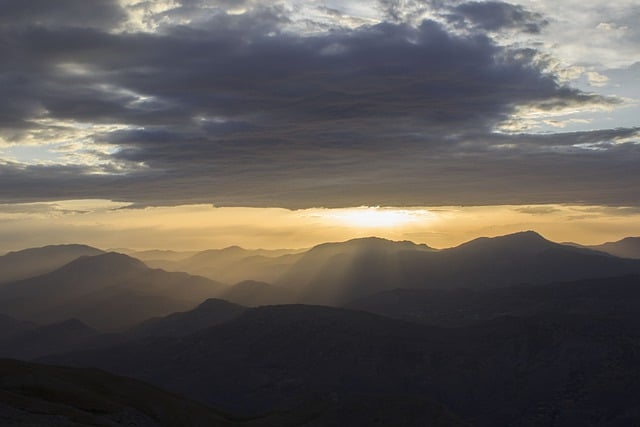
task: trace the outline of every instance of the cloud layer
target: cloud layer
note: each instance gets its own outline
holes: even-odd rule
[[[303,207],[320,206],[473,204],[575,202],[635,205],[640,176],[635,169],[640,156],[637,128],[617,128],[579,132],[539,134],[526,133],[532,123],[570,112],[613,109],[621,103],[621,99],[588,93],[566,85],[549,67],[548,60],[531,46],[505,45],[498,34],[536,34],[544,30],[548,18],[521,6],[498,2],[441,3],[381,2],[382,20],[325,7],[311,12],[296,3],[243,1],[119,2],[103,0],[90,8],[78,0],[59,2],[4,2],[2,7],[0,85],[0,173],[0,199],[6,202],[94,198],[128,201],[142,206],[206,202],[222,205]],[[48,153],[46,162],[13,155],[26,145]]]

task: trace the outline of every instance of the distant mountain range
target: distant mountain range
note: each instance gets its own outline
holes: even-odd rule
[[[246,306],[292,303],[298,303],[342,306],[380,292],[396,289],[486,289],[527,284],[537,284],[640,273],[640,260],[624,259],[591,249],[554,243],[533,232],[523,232],[494,238],[480,238],[451,249],[438,250],[408,242],[397,242],[376,238],[357,239],[345,242],[322,244],[302,253],[282,255],[280,251],[250,251],[237,247],[201,252],[180,261],[189,273],[173,272],[150,268],[138,260],[122,254],[107,253],[91,256],[82,256],[55,270],[42,275],[0,285],[0,312],[18,319],[44,323],[59,322],[75,317],[100,330],[123,330],[149,318],[191,309],[206,299],[216,297]],[[61,260],[83,251],[98,251],[88,247],[65,246],[23,251],[39,266],[38,256]],[[233,286],[190,274],[203,270],[223,272],[224,279],[269,275],[274,278],[273,282],[244,279]]]
[[[337,244],[320,245],[308,251],[275,284],[286,287],[297,293],[297,302],[330,305],[341,305],[377,292],[399,288],[416,289],[447,289],[460,288],[481,289],[526,284],[536,284],[629,274],[640,273],[640,261],[623,259],[592,250],[554,243],[533,232],[523,232],[510,235],[492,238],[480,238],[451,249],[435,250],[408,242],[393,242],[381,239],[359,239]]]
[[[227,248],[202,251],[185,258],[177,260],[165,259],[157,259],[144,261],[151,267],[162,268],[169,271],[181,271],[210,278],[228,284],[232,284],[247,280],[267,282],[272,282],[276,280],[292,265],[301,257],[302,250],[249,250],[236,246],[232,246]]]
[[[619,257],[640,259],[640,237],[628,237],[618,241],[605,243],[600,245],[588,246],[588,248],[605,252]]]
[[[114,253],[108,253],[100,255],[80,257],[58,269],[40,276],[0,285],[0,312],[19,319],[43,323],[59,322],[71,318],[77,318],[90,325],[101,330],[114,330],[126,328],[149,318],[191,308],[208,298],[216,295],[222,285],[208,279],[181,273],[171,273],[155,269],[150,269],[141,262],[125,255]]]
[[[115,253],[80,255],[48,272],[0,284],[0,356],[80,367],[98,368],[143,380],[194,400],[243,416],[231,416],[185,400],[166,404],[192,408],[196,417],[210,417],[212,425],[316,426],[347,425],[447,426],[546,425],[615,426],[640,425],[636,396],[640,395],[640,317],[640,260],[619,257],[595,249],[554,243],[531,231],[493,238],[480,238],[450,249],[437,250],[424,245],[370,238],[321,245],[300,253],[258,253],[235,247],[191,255],[174,262],[222,272],[228,262],[234,271],[224,277],[252,277],[249,265],[261,265],[255,271],[272,274],[273,281],[242,280],[228,284],[185,273],[153,269],[131,256]],[[96,405],[110,405],[126,422],[161,426],[156,409],[168,396],[151,393],[145,384],[84,370],[55,371],[40,365],[14,365],[24,376],[0,384],[0,422],[41,424],[86,412],[78,394],[89,393]],[[39,266],[38,256],[63,259],[89,247],[62,247],[23,251]],[[86,415],[90,421],[110,425],[114,412],[107,410]],[[142,401],[123,402],[134,388],[144,395]],[[34,388],[32,372],[46,380],[46,390]],[[59,392],[70,400],[52,401]],[[75,389],[69,396],[55,387]]]
[[[99,249],[84,245],[71,244],[73,245],[54,245],[37,248],[26,249],[20,251],[10,252],[0,257],[0,283],[18,280],[36,276],[50,272],[82,256],[92,256],[105,253]]]

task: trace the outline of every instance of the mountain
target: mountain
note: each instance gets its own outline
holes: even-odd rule
[[[428,256],[436,251],[424,245],[419,245],[409,242],[395,242],[378,238],[364,238],[337,243],[328,243],[319,245],[306,252],[282,277],[276,284],[290,289],[296,293],[297,302],[320,304],[336,305],[354,298],[386,289],[393,282],[393,288],[398,287],[399,280],[406,272],[402,270],[401,260],[409,253]]]
[[[82,256],[94,256],[104,252],[91,246],[73,244],[71,245],[54,245],[37,248],[32,248],[8,253],[0,257],[0,283],[23,279],[47,273],[56,269]]]
[[[165,317],[150,319],[135,326],[128,331],[127,335],[134,337],[161,336],[169,336],[176,337],[189,335],[194,333],[231,320],[239,316],[245,311],[245,307],[222,300],[218,299],[208,299],[193,310],[184,312],[174,313]]]
[[[247,418],[222,412],[167,392],[139,381],[91,369],[67,368],[0,359],[0,421],[4,427],[101,426],[190,427],[194,426],[221,427],[321,427],[352,425],[414,427],[422,426],[441,427],[462,427],[466,426],[442,406],[427,399],[360,395],[352,397],[348,400],[338,401],[318,396],[300,403],[296,407]]]
[[[47,359],[56,363],[96,367],[142,379],[198,400],[243,413],[257,413],[317,395],[328,396],[335,402],[346,402],[362,394],[409,400],[414,398],[436,400],[476,426],[515,425],[570,425],[609,426],[637,425],[640,421],[636,398],[640,391],[640,369],[636,360],[640,347],[640,331],[629,317],[591,316],[557,310],[547,313],[518,316],[501,316],[456,328],[430,327],[357,311],[315,306],[289,305],[250,309],[235,319],[187,337],[146,340],[100,351],[81,352]]]
[[[165,315],[178,311],[190,309],[219,292],[222,285],[211,280],[182,273],[173,273],[149,268],[136,259],[118,253],[109,253],[95,256],[79,258],[53,272],[32,278],[0,285],[0,311],[16,318],[47,324],[73,318],[77,318],[97,329],[104,330],[124,329],[152,317]]]
[[[261,249],[253,250],[244,249],[238,246],[233,246],[223,249],[216,249],[203,251],[180,261],[146,261],[149,266],[162,268],[171,271],[181,271],[210,278],[225,283],[231,284],[246,280],[262,281],[270,283],[280,277],[286,269],[301,257],[300,250],[265,250]]]
[[[640,312],[640,275],[593,279],[538,285],[526,285],[482,290],[474,289],[396,289],[375,294],[350,303],[345,307],[409,321],[448,327],[467,326],[482,321],[486,321],[505,316],[525,317],[530,316],[549,316],[559,313],[594,318],[623,319],[626,325],[640,328],[640,319],[636,320],[635,313]]]
[[[38,325],[31,322],[20,321],[5,315],[0,314],[0,337],[8,337],[12,336],[17,333],[33,328]]]
[[[140,260],[146,263],[151,262],[171,262],[180,261],[199,253],[196,251],[184,251],[162,250],[149,250],[139,251],[123,249],[119,250],[113,249],[113,251],[123,253]]]
[[[374,355],[376,350],[395,351],[390,343],[409,342],[425,333],[424,327],[368,314],[326,307],[287,305],[262,307],[248,310],[236,319],[187,337],[146,340],[109,349],[105,352],[85,352],[53,358],[51,361],[98,367],[122,374],[141,378],[204,402],[220,405],[234,411],[259,413],[279,406],[292,399],[333,392],[380,392],[375,376],[362,377],[363,385],[352,390],[340,390],[332,385],[352,377],[355,371],[361,373],[374,367],[358,362],[363,350]]]
[[[70,319],[63,322],[43,326],[35,325],[12,334],[0,335],[0,357],[30,360],[52,354],[63,353],[112,345],[122,342],[117,336],[101,334],[77,319]]]
[[[640,259],[640,237],[628,237],[615,242],[610,242],[599,245],[589,246],[589,248],[611,254],[615,256],[626,258]]]
[[[375,293],[398,288],[417,289],[492,288],[523,284],[537,284],[640,273],[640,261],[617,258],[601,252],[551,242],[534,232],[524,232],[492,238],[480,238],[450,249],[435,250],[408,242],[396,242],[373,238],[317,246],[309,251],[275,284],[289,288],[296,293],[298,302],[339,306]]]
[[[226,415],[202,405],[165,392],[154,387],[135,380],[121,377],[95,370],[77,369],[49,366],[3,359],[0,363],[0,423],[7,427],[30,426],[34,427],[65,426],[114,426],[119,425],[142,426],[236,426],[242,424],[231,421]]]
[[[282,287],[272,285],[268,283],[248,280],[239,283],[229,288],[223,290],[219,297],[225,300],[246,306],[251,307],[266,305],[286,304],[295,301],[295,294],[289,289]]]

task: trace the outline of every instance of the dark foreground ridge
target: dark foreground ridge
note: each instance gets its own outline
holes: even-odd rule
[[[64,368],[5,359],[0,359],[0,426],[10,427],[128,426],[147,427],[236,427],[247,426],[260,427],[331,426],[358,425],[377,426],[400,425],[406,426],[461,427],[466,426],[443,407],[424,398],[368,395],[355,395],[346,400],[337,401],[328,397],[316,396],[297,402],[296,407],[276,411],[249,418],[235,416],[166,392],[142,382],[93,369]]]

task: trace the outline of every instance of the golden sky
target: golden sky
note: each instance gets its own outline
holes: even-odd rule
[[[209,205],[186,205],[171,207],[129,208],[127,204],[101,200],[84,200],[0,205],[0,252],[58,243],[83,243],[102,248],[199,250],[237,245],[249,248],[303,248],[329,241],[341,241],[359,237],[377,236],[394,240],[409,240],[438,248],[453,246],[480,236],[494,236],[525,230],[534,230],[551,240],[560,242],[571,241],[583,244],[596,244],[640,234],[640,209],[593,206],[559,205],[532,205],[409,207],[361,207],[334,209],[319,208],[296,210],[277,208],[250,208],[216,207]]]

